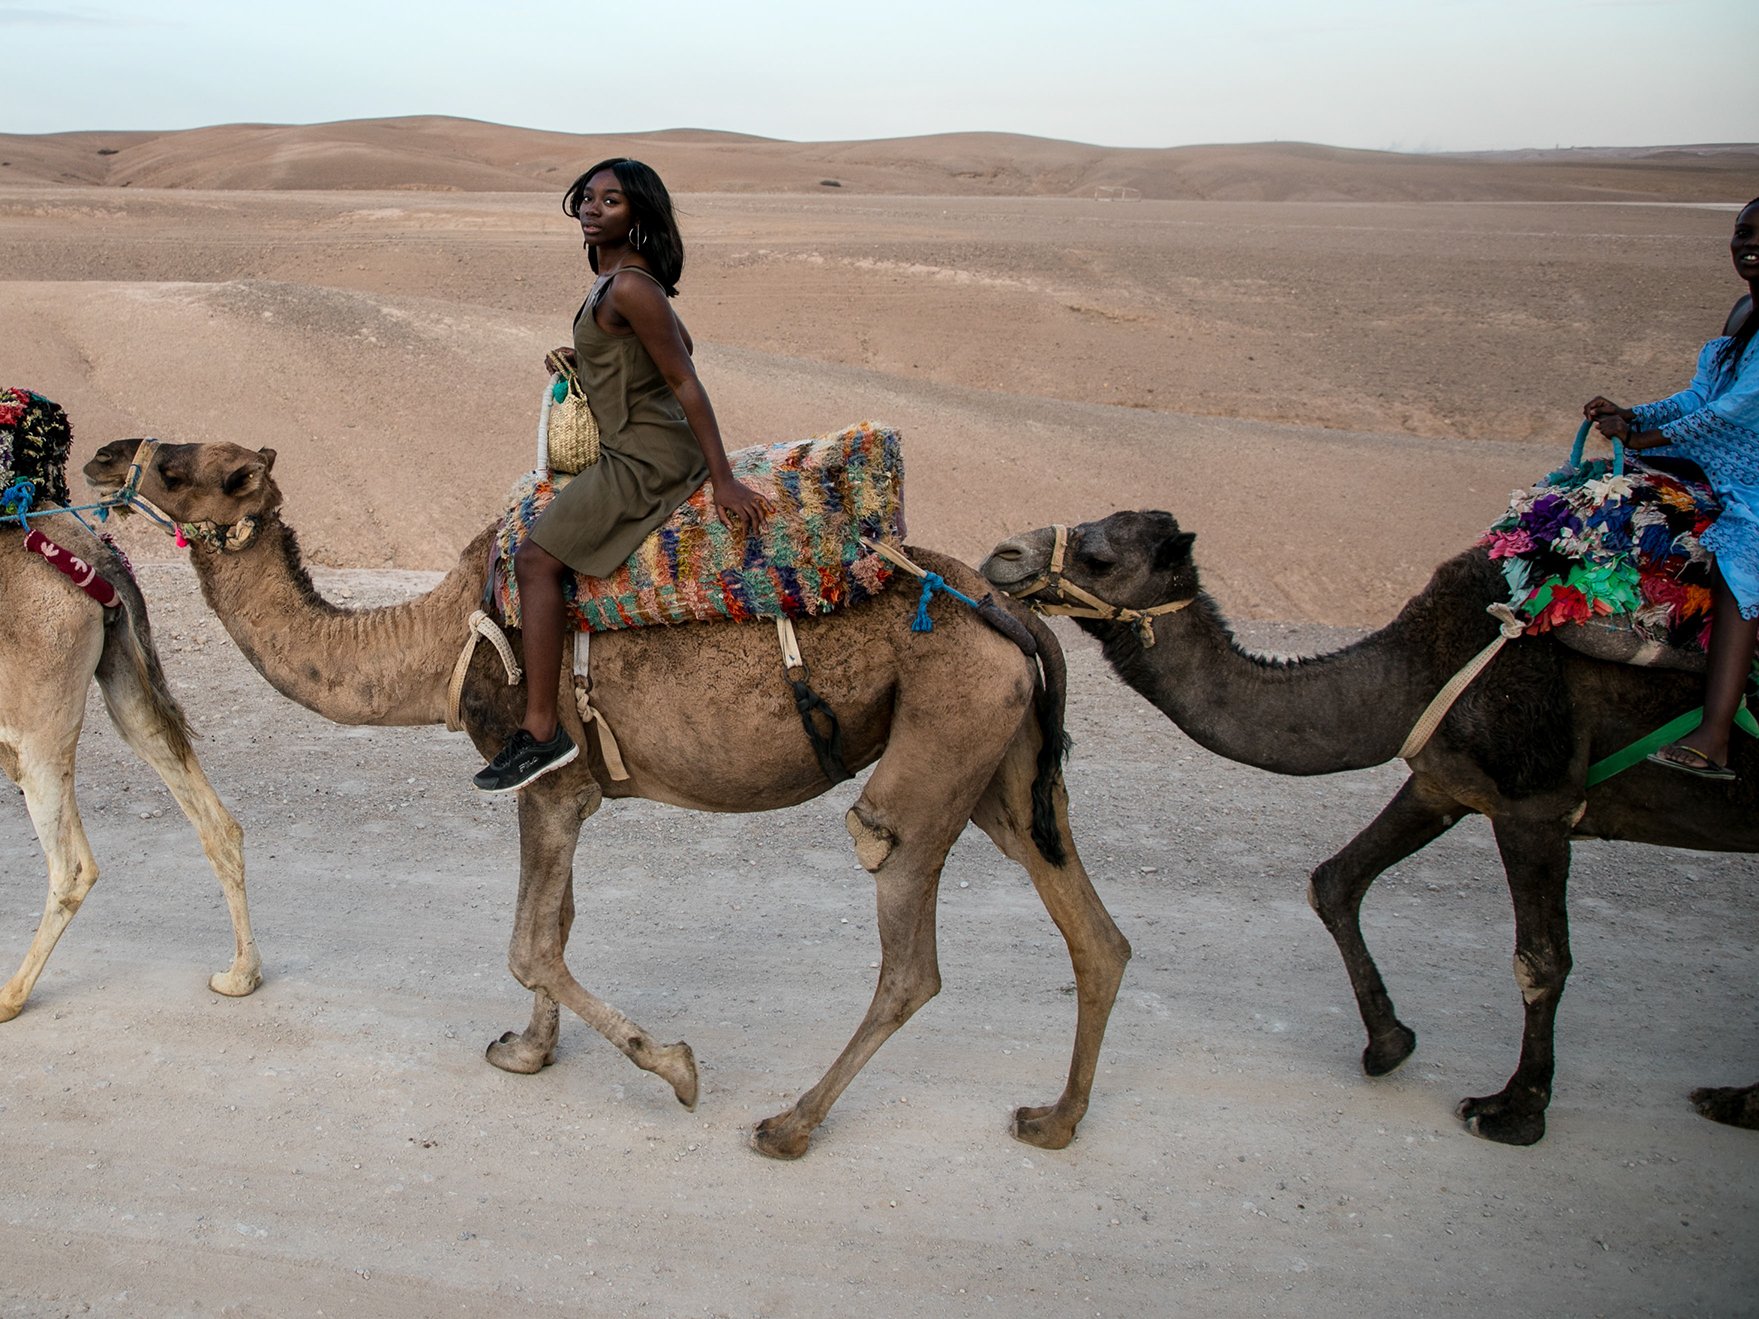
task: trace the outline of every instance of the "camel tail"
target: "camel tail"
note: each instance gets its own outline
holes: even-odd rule
[[[1041,739],[1031,792],[1032,806],[1031,833],[1035,844],[1046,860],[1059,868],[1066,864],[1069,855],[1058,805],[1063,759],[1071,744],[1064,725],[1067,690],[1067,667],[1061,648],[1053,632],[1034,611],[1009,611],[1030,633],[1037,647],[1039,677],[1035,697],[1035,711]]]
[[[99,678],[109,700],[108,684],[102,682],[107,672],[116,672],[116,665],[126,665],[134,680],[133,685],[152,712],[153,718],[170,750],[182,761],[193,761],[192,732],[183,709],[170,690],[152,639],[146,602],[130,571],[118,556],[103,563],[103,575],[115,588],[121,599],[121,614],[107,621],[104,645],[99,664]]]

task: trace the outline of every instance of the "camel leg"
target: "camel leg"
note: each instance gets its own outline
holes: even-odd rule
[[[619,1011],[582,988],[564,964],[564,935],[573,917],[563,915],[571,904],[572,862],[586,808],[581,804],[589,788],[596,798],[596,789],[585,769],[576,765],[557,770],[519,793],[521,877],[508,966],[516,979],[536,995],[532,1020],[537,1029],[527,1048],[550,1052],[554,1039],[546,1040],[545,997],[575,1012],[636,1064],[668,1081],[681,1104],[693,1108],[698,1097],[698,1075],[692,1050],[682,1042],[661,1046]],[[489,1060],[501,1066],[493,1045]]]
[[[156,701],[145,687],[137,670],[128,663],[111,663],[107,654],[97,674],[109,716],[130,747],[157,773],[197,833],[203,851],[221,887],[228,908],[236,945],[230,967],[209,977],[210,990],[233,998],[250,994],[261,984],[261,961],[251,928],[246,895],[242,828],[217,795],[181,730],[172,731],[166,724],[166,695]]]
[[[935,759],[908,748],[895,723],[892,741],[845,821],[861,864],[875,876],[881,961],[876,989],[862,1023],[822,1078],[787,1111],[760,1121],[752,1135],[753,1148],[771,1158],[792,1159],[804,1155],[812,1134],[838,1098],[880,1046],[940,989],[935,922],[939,877],[947,853],[969,815],[976,790],[932,773]]]
[[[1556,1009],[1572,964],[1569,947],[1566,890],[1570,855],[1567,828],[1561,820],[1502,815],[1492,821],[1508,877],[1515,914],[1514,973],[1525,1003],[1525,1020],[1519,1066],[1499,1094],[1464,1099],[1456,1110],[1472,1132],[1503,1144],[1530,1145],[1543,1138],[1554,1070],[1554,1036]]]
[[[1033,746],[1028,738],[1018,736],[971,818],[1009,858],[1024,866],[1066,944],[1076,978],[1077,1024],[1070,1069],[1064,1090],[1053,1105],[1017,1108],[1012,1129],[1017,1139],[1042,1148],[1061,1149],[1069,1144],[1086,1112],[1104,1033],[1132,949],[1099,898],[1074,848],[1067,818],[1067,795],[1060,778],[1054,789],[1056,820],[1068,859],[1060,868],[1047,861],[1031,837],[1031,784],[1035,767]]]
[[[489,1046],[486,1055],[489,1062],[501,1070],[521,1074],[533,1074],[554,1063],[559,1035],[559,1007],[555,999],[541,991],[534,992],[531,1020],[523,1032],[507,1032]],[[565,954],[575,913],[572,866],[570,857],[569,874],[563,896],[559,925],[560,944]]]
[[[1706,1087],[1693,1090],[1689,1098],[1699,1113],[1717,1122],[1759,1131],[1759,1083],[1746,1087]]]
[[[1368,1076],[1382,1076],[1394,1070],[1415,1050],[1416,1034],[1401,1022],[1360,929],[1361,904],[1369,888],[1384,871],[1434,841],[1467,811],[1453,800],[1427,792],[1412,775],[1378,816],[1339,852],[1318,866],[1310,878],[1308,900],[1331,934],[1343,958],[1369,1039],[1361,1063]]]
[[[0,989],[0,1022],[10,1021],[20,1013],[56,944],[97,880],[98,868],[81,821],[74,796],[73,749],[79,726],[77,720],[69,739],[46,758],[38,749],[6,747],[9,753],[0,759],[23,791],[28,811],[48,863],[49,881],[44,913],[18,971]]]

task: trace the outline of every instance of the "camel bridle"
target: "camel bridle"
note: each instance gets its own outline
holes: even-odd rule
[[[138,511],[156,525],[173,536],[180,548],[189,543],[200,543],[221,552],[237,552],[248,548],[256,539],[262,522],[258,515],[249,515],[232,524],[220,524],[213,521],[183,522],[176,520],[140,493],[139,487],[145,471],[161,441],[154,438],[140,440],[133,457],[125,481],[110,502]]]
[[[1064,570],[1068,541],[1068,527],[1062,523],[1052,526],[1054,540],[1051,558],[1046,568],[1022,586],[1009,589],[1009,593],[1025,601],[1039,613],[1133,624],[1145,649],[1155,646],[1153,622],[1156,617],[1176,612],[1188,607],[1195,598],[1139,609],[1115,605],[1066,580]],[[1049,600],[1029,598],[1045,591],[1053,592],[1057,599]]]

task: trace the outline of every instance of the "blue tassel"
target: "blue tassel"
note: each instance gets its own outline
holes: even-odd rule
[[[944,588],[944,579],[939,575],[929,571],[923,578],[923,585],[916,614],[911,624],[911,631],[916,632],[928,632],[933,630],[933,623],[928,612],[928,606],[936,589]]]
[[[20,478],[0,494],[0,511],[15,516],[26,513],[35,502],[35,483],[27,478]]]

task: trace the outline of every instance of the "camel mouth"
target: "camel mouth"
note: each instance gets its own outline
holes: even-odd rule
[[[1036,569],[1022,559],[1007,557],[998,552],[990,555],[979,567],[979,572],[990,584],[1007,593],[1014,594],[1014,588],[1025,585],[1036,573]]]
[[[99,448],[81,470],[88,487],[101,496],[113,495],[124,486],[129,468],[142,441],[135,439],[123,439],[109,442]]]
[[[979,567],[980,574],[992,585],[1010,594],[1015,594],[1014,588],[1023,586],[1041,574],[1048,560],[1048,550],[1034,545],[1031,535],[1018,535],[1002,541],[995,546]]]
[[[124,480],[123,473],[97,459],[93,459],[84,466],[82,472],[88,487],[101,497],[117,493],[122,487]]]

